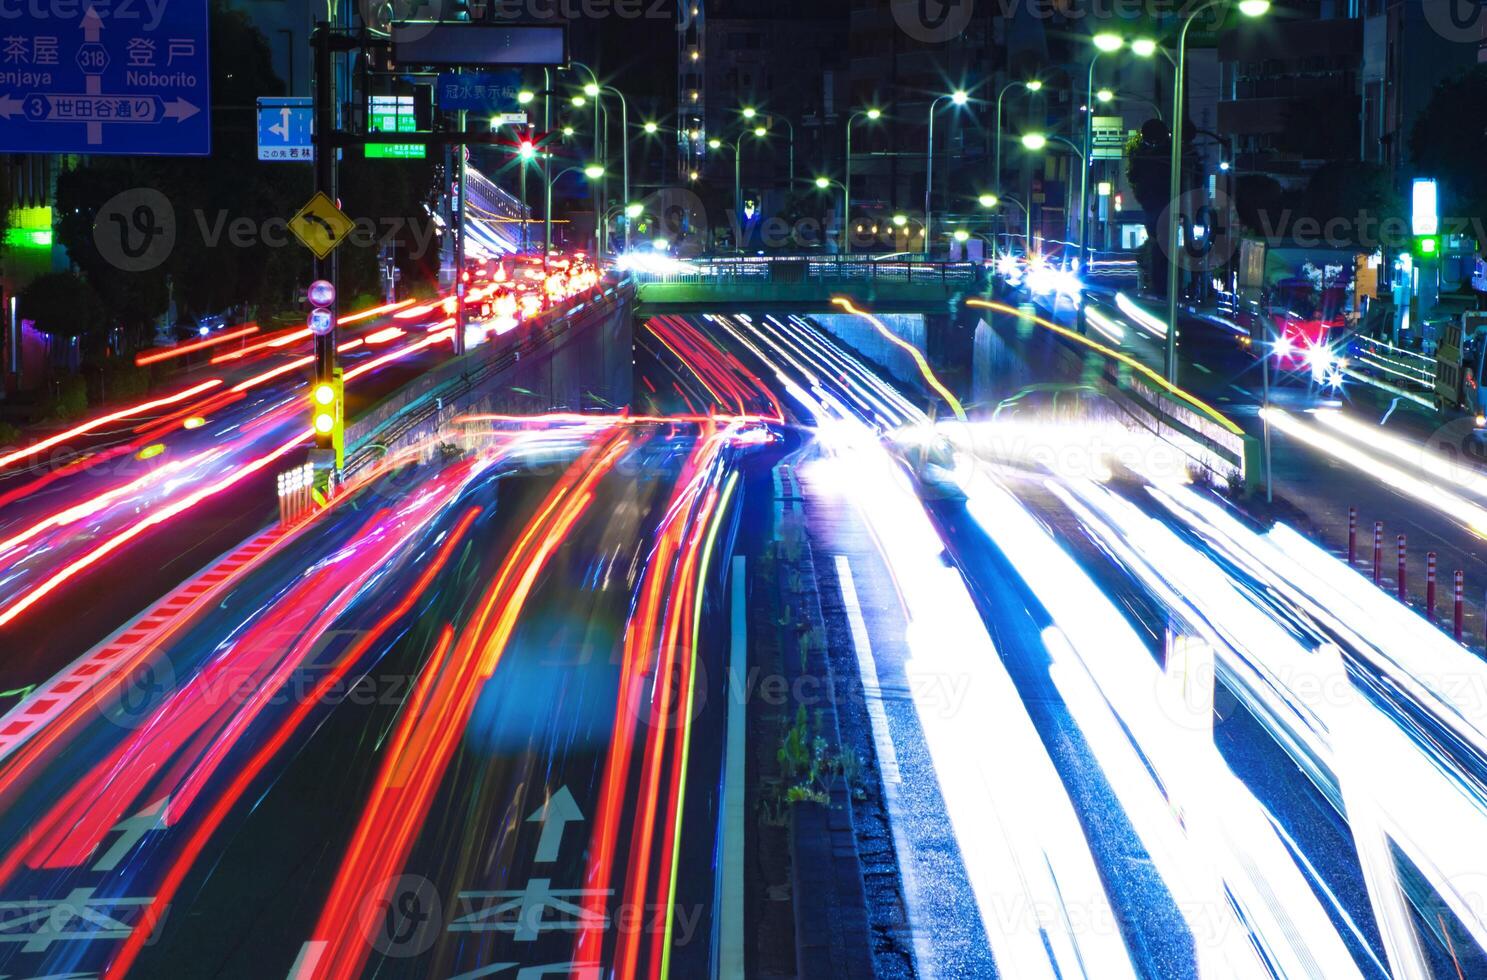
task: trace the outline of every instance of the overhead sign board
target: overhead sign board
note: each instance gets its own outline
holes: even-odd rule
[[[257,137],[258,157],[259,161],[312,161],[313,101],[306,97],[260,97],[257,101]]]
[[[512,69],[502,71],[448,72],[438,75],[435,91],[435,98],[440,109],[451,111],[468,111],[484,114],[511,113],[519,109],[518,94],[521,89],[522,78],[519,70]]]
[[[0,152],[172,155],[204,155],[210,153],[210,83],[206,0],[173,0],[160,4],[82,3],[31,4],[27,16],[14,15],[0,32]]]
[[[391,33],[393,60],[400,65],[442,67],[515,66],[559,66],[567,64],[567,34],[564,25],[507,25],[495,23],[463,21],[399,21],[393,23]]]
[[[415,97],[411,95],[371,95],[368,101],[368,133],[406,133],[418,131]],[[420,159],[426,157],[427,147],[423,144],[399,143],[366,143],[364,156],[369,159]]]
[[[1123,157],[1126,136],[1123,117],[1097,116],[1091,119],[1092,159],[1119,159]]]

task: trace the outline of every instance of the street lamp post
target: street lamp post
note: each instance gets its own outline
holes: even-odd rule
[[[1001,138],[1002,102],[1005,95],[1012,88],[1021,86],[1031,93],[1038,93],[1044,85],[1040,79],[1031,79],[1026,81],[1013,81],[1002,87],[997,98],[995,116],[993,186],[995,191],[1001,193]]]
[[[926,177],[924,201],[924,226],[923,233],[926,256],[928,256],[932,231],[931,210],[931,195],[933,183],[934,119],[936,109],[939,103],[947,100],[958,106],[964,106],[968,100],[968,94],[963,90],[957,90],[950,95],[940,96],[931,101],[928,114],[926,165]]]
[[[725,141],[717,138],[711,138],[708,142],[709,149],[718,149],[725,146],[733,150],[734,160],[734,175],[733,204],[735,219],[734,226],[738,226],[738,216],[741,212],[741,200],[739,159],[740,155],[738,142]],[[735,247],[740,249],[741,243],[735,242]]]
[[[846,127],[846,146],[844,192],[843,217],[846,239],[846,247],[844,251],[849,255],[851,250],[850,225],[850,190],[852,175],[852,156],[851,145],[852,123],[859,117],[864,117],[873,122],[881,118],[882,110],[876,106],[868,109],[856,112],[849,117]]]
[[[591,183],[603,178],[606,169],[601,165],[592,163],[585,166],[569,166],[560,171],[547,181],[546,195],[548,203],[548,221],[546,231],[548,251],[551,247],[551,208],[552,190],[555,183],[568,173],[573,172],[582,173]],[[595,254],[596,262],[602,257],[602,247],[600,239],[600,231],[603,221],[603,211],[596,203],[595,212],[596,223],[594,232]]]
[[[1185,83],[1185,48],[1188,32],[1198,15],[1214,7],[1227,4],[1231,0],[1211,0],[1188,13],[1178,33],[1174,74],[1168,219],[1167,228],[1169,259],[1168,282],[1168,317],[1164,364],[1164,375],[1169,382],[1177,383],[1177,358],[1176,349],[1178,294],[1181,275],[1180,257],[1177,251],[1180,219],[1179,199],[1181,192],[1182,135],[1184,117],[1183,102]],[[1239,0],[1239,9],[1246,17],[1257,18],[1268,12],[1271,0]]]
[[[814,185],[821,190],[827,190],[834,185],[843,189],[845,201],[847,193],[846,185],[842,182],[823,176],[819,176],[814,179]],[[840,252],[845,255],[848,237],[847,225],[848,221],[847,216],[843,215],[840,237]]]
[[[772,120],[777,118],[786,125],[788,136],[788,171],[789,187],[793,189],[795,182],[794,136],[793,125],[788,117],[777,113],[770,113],[768,117]],[[759,114],[759,110],[752,106],[746,106],[740,111],[743,118],[750,121],[754,120]]]

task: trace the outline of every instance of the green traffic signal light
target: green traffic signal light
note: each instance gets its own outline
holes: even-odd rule
[[[1432,258],[1440,255],[1440,237],[1436,235],[1423,235],[1415,237],[1415,246],[1414,250],[1417,256],[1424,258]]]

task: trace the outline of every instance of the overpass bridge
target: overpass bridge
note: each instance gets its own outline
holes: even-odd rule
[[[979,263],[831,255],[814,256],[716,257],[687,261],[639,262],[631,271],[641,315],[659,312],[717,312],[782,309],[804,312],[831,311],[831,297],[843,295],[879,310],[897,312],[945,311],[960,298],[981,293],[987,286],[986,271]]]

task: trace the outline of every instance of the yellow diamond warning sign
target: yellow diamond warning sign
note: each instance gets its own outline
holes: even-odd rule
[[[317,192],[310,200],[289,222],[289,228],[317,257],[322,259],[341,243],[354,227],[354,223],[324,192]]]

